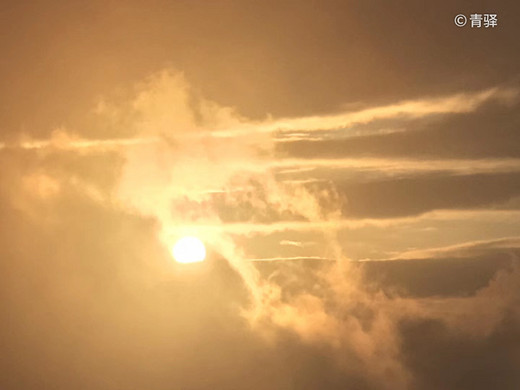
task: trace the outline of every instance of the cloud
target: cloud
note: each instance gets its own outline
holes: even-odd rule
[[[237,222],[227,223],[200,223],[186,224],[189,228],[201,231],[209,231],[222,230],[235,235],[269,234],[279,232],[297,231],[301,232],[344,229],[353,230],[369,227],[384,228],[408,227],[415,224],[424,228],[423,224],[454,222],[469,223],[508,223],[515,220],[519,216],[519,211],[475,209],[477,210],[439,210],[425,213],[419,216],[409,216],[390,218],[344,218],[325,221],[284,221],[269,223],[252,223],[248,222],[242,223]]]
[[[356,112],[335,115],[304,118],[276,122],[269,127],[281,131],[317,131],[341,129],[348,135],[350,126],[366,124],[377,120],[397,118],[404,119],[424,118],[432,115],[462,113],[475,111],[479,106],[486,102],[496,100],[509,103],[515,100],[518,94],[515,89],[505,89],[493,88],[476,93],[466,94],[458,94],[442,98],[426,99],[410,101],[405,101],[395,104],[364,109]]]
[[[292,178],[296,183],[301,176],[310,177],[307,181],[322,181],[336,179],[339,174],[348,174],[352,176],[357,174],[385,176],[406,176],[433,173],[466,174],[513,172],[518,171],[520,166],[520,159],[515,158],[493,159],[417,159],[383,158],[346,158],[342,159],[287,159],[274,163],[273,167],[278,169],[278,174],[286,179]]]
[[[423,367],[436,368],[437,354],[433,353],[438,348],[450,350],[450,343],[466,343],[465,347],[454,349],[460,353],[478,351],[473,361],[485,364],[486,369],[493,369],[486,362],[485,349],[480,351],[481,345],[495,346],[493,339],[499,335],[505,340],[512,336],[511,331],[517,328],[519,319],[518,284],[518,263],[514,258],[505,264],[513,264],[513,268],[496,264],[496,259],[492,257],[481,260],[469,259],[465,264],[447,261],[408,263],[408,267],[398,262],[386,263],[390,267],[380,267],[380,264],[368,263],[362,288],[348,273],[356,275],[356,270],[351,267],[340,268],[321,263],[321,271],[307,269],[307,275],[295,273],[296,269],[305,270],[304,264],[290,266],[280,263],[280,267],[263,269],[284,286],[279,310],[273,309],[272,320],[280,326],[293,329],[310,343],[325,342],[337,349],[339,362],[347,360],[348,351],[366,364],[372,372],[372,378],[378,377],[378,369],[384,369],[387,374],[381,376],[379,386],[393,388],[428,388],[429,384],[452,380],[452,375],[469,382],[462,385],[469,388],[471,381],[462,367],[466,366],[462,357],[453,358],[451,375],[443,375],[435,369],[440,378],[432,379],[433,373],[423,372]],[[478,261],[471,267],[477,276],[486,273],[484,278],[477,279],[456,277],[452,273],[467,272],[469,261]],[[450,335],[450,341],[438,345],[436,328]],[[515,371],[507,369],[504,380],[516,384],[519,378]],[[415,287],[405,294],[396,289],[395,281],[402,287]],[[421,341],[411,329],[416,326],[420,328]],[[515,345],[509,345],[506,353],[515,355]],[[387,279],[374,279],[380,273],[386,274]],[[435,329],[421,326],[430,323],[437,324]],[[387,289],[385,294],[378,293],[378,287]],[[454,277],[452,286],[448,286],[450,277]],[[501,348],[495,348],[495,352],[499,355]],[[380,365],[374,363],[377,355]],[[416,356],[417,350],[425,355]],[[443,288],[434,285],[442,282]],[[482,312],[476,309],[484,305]],[[428,285],[428,277],[433,279]],[[420,279],[414,284],[415,278]]]
[[[318,134],[309,134],[313,139],[306,139],[302,136],[297,140],[286,139],[276,145],[280,156],[304,159],[327,159],[362,158],[415,159],[419,160],[442,159],[517,158],[519,152],[514,146],[518,141],[515,129],[518,123],[518,104],[513,102],[502,104],[495,102],[488,102],[470,112],[462,113],[446,113],[428,118],[419,118],[412,120],[404,118],[395,118],[390,121],[378,121],[365,125],[357,125],[349,129],[341,129],[334,132],[325,132]],[[354,131],[354,136],[349,135]]]
[[[513,319],[506,317],[489,336],[481,339],[476,339],[446,327],[443,322],[435,319],[410,320],[403,323],[400,330],[403,338],[403,356],[409,367],[415,374],[413,387],[423,389],[450,388],[469,389],[487,389],[496,387],[511,388],[519,387],[520,379],[515,371],[519,362],[517,352],[518,336],[518,323]],[[423,342],[427,336],[428,342]]]
[[[515,173],[482,174],[449,176],[426,176],[422,177],[375,181],[357,184],[348,183],[338,184],[338,191],[346,196],[349,202],[347,207],[344,211],[344,215],[383,217],[389,217],[418,214],[437,209],[471,209],[499,204],[517,196],[519,175]]]
[[[211,128],[213,135],[217,137],[235,137],[241,135],[250,135],[257,132],[278,133],[284,134],[286,131],[289,138],[294,135],[299,136],[298,132],[309,133],[307,132],[342,129],[348,136],[349,128],[355,125],[360,125],[384,119],[400,118],[405,119],[424,118],[432,115],[462,113],[472,112],[481,105],[489,101],[498,101],[504,103],[511,103],[516,100],[518,93],[517,89],[499,88],[492,88],[475,93],[465,93],[444,97],[400,102],[395,104],[373,107],[356,111],[337,114],[270,120],[270,119],[257,123],[233,123],[223,126],[215,123]]]
[[[194,96],[183,75],[162,71],[138,86],[132,103],[125,104],[134,123],[135,143],[110,139],[88,142],[63,131],[50,140],[30,147],[5,147],[0,156],[4,165],[12,167],[0,181],[1,208],[3,217],[0,249],[3,269],[1,291],[5,298],[0,309],[13,320],[2,325],[2,341],[11,359],[2,366],[4,387],[38,387],[47,382],[65,389],[81,383],[86,387],[109,389],[136,386],[203,388],[266,388],[358,387],[368,389],[408,388],[428,376],[408,360],[416,347],[413,331],[404,326],[409,321],[433,321],[465,338],[485,340],[498,332],[510,313],[517,313],[517,269],[482,267],[488,279],[468,280],[463,278],[436,291],[432,286],[406,293],[410,280],[425,273],[417,267],[410,278],[380,267],[364,273],[363,268],[379,266],[349,262],[343,251],[339,233],[368,227],[386,229],[440,221],[499,221],[514,218],[515,212],[457,209],[468,203],[429,203],[425,197],[426,213],[418,217],[417,211],[396,213],[400,217],[382,218],[383,213],[346,218],[340,212],[343,199],[335,184],[313,191],[301,183],[283,183],[269,167],[276,164],[274,135],[260,131],[246,137],[213,137],[211,132],[248,122],[232,110]],[[320,232],[311,239],[276,238],[276,246],[302,250],[307,242],[319,241],[323,255],[274,257],[280,261],[249,261],[245,240],[261,235],[290,230]],[[197,234],[208,244],[208,261],[189,269],[173,263],[168,249],[176,238],[183,234]],[[510,196],[508,192],[496,193],[486,180],[505,185],[515,173],[485,176],[459,175],[458,180],[476,181],[477,199],[473,206]],[[477,327],[473,312],[482,304],[489,306]],[[382,186],[387,197],[400,178],[391,183],[357,184]],[[386,272],[395,282],[387,284],[372,275]],[[415,178],[409,181],[408,192],[426,184]],[[455,265],[447,271],[436,268],[438,283]],[[451,205],[452,211],[429,211]],[[460,293],[471,289],[478,290],[471,295]]]
[[[320,257],[304,256],[302,257],[288,257],[268,258],[252,259],[248,259],[248,261],[252,261],[256,262],[267,261],[267,262],[272,261],[285,261],[306,260],[310,260],[331,261],[336,261],[333,259],[329,259]]]
[[[314,242],[302,242],[287,240],[282,240],[281,242],[280,240],[280,245],[291,246],[302,248],[315,245],[317,244]]]
[[[516,249],[520,247],[520,237],[507,237],[493,240],[482,240],[457,244],[445,247],[436,248],[432,248],[425,250],[421,250],[409,251],[399,254],[398,259],[409,259],[432,258],[448,256],[461,257],[473,256],[485,253],[490,251]]]
[[[225,256],[242,275],[257,299],[261,299],[263,287],[253,266],[243,260],[242,250],[227,230],[218,227],[234,220],[269,221],[286,216],[298,219],[321,221],[332,217],[336,210],[322,207],[320,200],[335,202],[333,189],[312,193],[302,186],[288,185],[278,181],[263,162],[273,160],[273,140],[271,135],[261,132],[230,138],[218,137],[219,129],[240,126],[247,122],[232,110],[195,96],[182,74],[165,71],[151,77],[139,86],[132,107],[131,117],[137,118],[136,135],[139,139],[160,139],[159,142],[148,143],[139,147],[128,147],[121,150],[125,161],[118,184],[116,200],[120,206],[146,216],[153,216],[161,226],[160,239],[166,247],[170,247],[178,236],[195,233],[217,252]],[[203,229],[201,225],[213,225],[217,229]]]
[[[0,141],[0,298],[1,330],[0,388],[12,389],[220,389],[449,389],[518,387],[519,284],[515,242],[503,239],[518,235],[516,121],[518,78],[517,27],[508,18],[519,13],[517,4],[495,4],[500,27],[486,32],[453,27],[453,14],[467,11],[465,2],[374,4],[359,2],[301,2],[297,7],[261,3],[215,2],[128,1],[124,5],[93,0],[87,3],[70,2],[14,3],[5,9],[0,38],[5,61],[0,61],[2,137]],[[208,261],[186,268],[171,261],[170,244],[182,234],[199,234],[208,245]],[[250,258],[283,258],[291,261],[250,262]],[[187,70],[155,72],[170,63]],[[422,254],[420,259],[395,260],[400,254]],[[317,242],[315,246],[279,245],[283,240],[294,243]],[[391,262],[355,262],[350,259],[395,259]]]

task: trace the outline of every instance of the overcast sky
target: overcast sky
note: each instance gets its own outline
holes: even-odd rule
[[[51,1],[3,1],[0,10],[0,379],[1,389],[156,389],[210,390],[221,389],[361,389],[520,389],[520,33],[518,4],[514,1],[367,1]],[[196,235],[207,247],[206,261],[195,264],[177,264],[170,253],[178,238]],[[497,26],[471,26],[471,14],[496,14]],[[468,17],[467,25],[457,28],[453,19],[460,13]]]

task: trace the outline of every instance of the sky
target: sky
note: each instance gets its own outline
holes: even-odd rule
[[[520,76],[519,5],[514,1],[260,1],[77,1],[3,1],[0,10],[0,388],[8,390],[55,389],[171,389],[194,390],[237,389],[464,390],[520,388]],[[178,264],[171,254],[176,241],[185,236],[197,236],[206,246],[205,262]],[[470,14],[497,14],[497,27],[471,26]],[[467,25],[458,28],[453,21],[458,13],[468,17]]]

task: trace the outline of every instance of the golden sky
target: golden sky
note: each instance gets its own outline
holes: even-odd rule
[[[520,387],[520,98],[518,5],[513,1],[476,2],[292,1],[5,1],[0,7],[0,389],[186,389],[384,389],[515,389]],[[189,264],[177,263],[171,254],[180,237],[198,237],[205,245],[206,261]],[[459,14],[497,13],[498,25],[493,28],[456,27],[453,18]]]

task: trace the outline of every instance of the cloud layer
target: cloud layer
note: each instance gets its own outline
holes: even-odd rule
[[[489,156],[479,153],[455,157],[432,144],[432,154],[405,152],[393,155],[381,146],[395,137],[413,137],[420,132],[442,132],[439,122],[428,123],[434,113],[447,121],[464,121],[494,98],[498,109],[516,111],[511,90],[495,88],[476,93],[365,108],[340,114],[286,119],[250,120],[230,109],[197,96],[182,74],[171,70],[156,73],[137,85],[129,102],[106,102],[92,114],[104,118],[122,115],[132,119],[128,137],[86,138],[69,129],[58,129],[50,139],[6,140],[0,154],[2,165],[11,167],[0,183],[2,215],[2,311],[10,320],[2,325],[2,343],[8,357],[2,365],[4,388],[50,387],[61,388],[188,388],[349,388],[372,389],[487,388],[505,383],[505,388],[517,386],[520,379],[513,368],[518,360],[519,301],[518,226],[514,201],[518,196],[517,156],[498,146]],[[176,238],[186,234],[197,234],[209,246],[209,261],[189,268],[173,263],[169,251]],[[404,129],[397,133],[377,130],[383,119],[391,119],[406,127],[424,120],[426,129]],[[376,158],[362,159],[348,149],[350,141],[374,145]],[[313,141],[279,140],[280,134],[289,129],[313,134]],[[367,135],[348,136],[352,127],[373,125]],[[478,368],[487,379],[475,383],[467,372]],[[329,129],[348,138],[331,141]],[[346,149],[328,147],[329,142],[342,142]],[[307,170],[318,162],[320,169]]]

